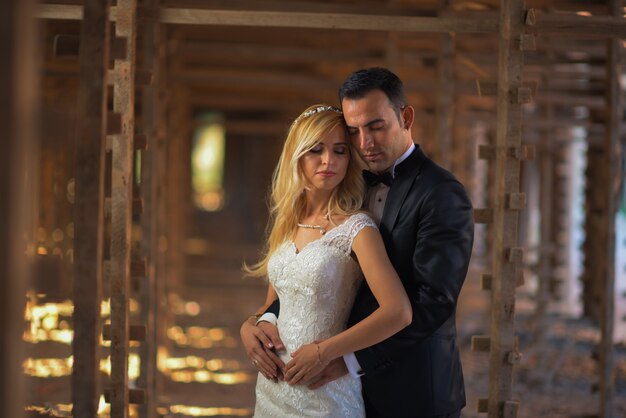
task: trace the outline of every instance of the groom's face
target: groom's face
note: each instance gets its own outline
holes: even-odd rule
[[[400,110],[400,121],[396,110],[382,90],[372,90],[363,97],[358,99],[352,99],[344,98],[342,102],[342,108],[350,137],[353,144],[359,151],[371,171],[378,172],[383,172],[392,167],[395,162],[408,148],[412,141],[410,131],[412,120],[406,120],[406,111]],[[412,113],[408,116],[412,117]]]

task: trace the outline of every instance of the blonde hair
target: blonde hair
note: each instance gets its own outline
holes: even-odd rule
[[[294,236],[298,222],[305,216],[306,204],[305,193],[307,186],[300,162],[301,157],[317,145],[323,137],[336,127],[342,127],[348,139],[346,127],[341,112],[337,109],[327,105],[317,104],[306,109],[291,125],[280,157],[272,178],[270,201],[270,220],[263,259],[252,266],[244,265],[244,270],[248,275],[258,277],[267,275],[267,264],[272,255],[282,243]],[[332,192],[327,209],[328,214],[350,215],[360,210],[363,202],[364,184],[361,173],[364,163],[348,140],[350,159],[345,177]]]

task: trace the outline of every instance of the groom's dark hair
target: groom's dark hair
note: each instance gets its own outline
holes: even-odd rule
[[[388,98],[395,109],[398,116],[400,111],[406,104],[403,83],[399,77],[387,68],[379,67],[371,67],[373,68],[362,69],[354,72],[348,76],[342,85],[339,90],[339,103],[341,104],[344,98],[351,99],[359,99],[363,97],[372,90],[378,89],[383,91]]]

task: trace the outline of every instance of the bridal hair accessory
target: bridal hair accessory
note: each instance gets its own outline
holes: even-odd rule
[[[327,105],[322,105],[309,110],[303,113],[294,120],[293,125],[297,124],[300,120],[307,118],[317,113],[323,112],[326,111],[333,111],[341,115],[343,113],[340,109],[333,106]]]

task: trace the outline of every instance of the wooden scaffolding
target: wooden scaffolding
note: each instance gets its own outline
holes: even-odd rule
[[[233,47],[197,41],[182,45],[167,38],[169,27],[210,27],[289,28],[312,31],[321,39],[334,31],[386,34],[383,63],[393,68],[398,61],[401,33],[434,34],[440,38],[434,51],[417,51],[436,62],[436,83],[408,81],[412,99],[425,92],[435,97],[433,111],[418,106],[418,114],[434,123],[421,129],[424,147],[444,166],[452,168],[466,185],[474,174],[468,168],[476,155],[489,163],[488,195],[484,208],[475,209],[475,222],[487,224],[491,265],[481,277],[482,287],[491,294],[490,335],[473,337],[472,349],[489,352],[489,391],[476,407],[490,417],[514,418],[521,404],[513,396],[513,371],[521,356],[515,332],[516,288],[524,283],[525,253],[521,229],[528,198],[522,186],[523,162],[537,157],[540,168],[541,248],[536,271],[539,277],[538,310],[544,309],[559,285],[555,273],[558,227],[546,221],[560,213],[551,192],[557,183],[554,169],[557,153],[549,135],[573,120],[555,113],[556,104],[579,104],[600,109],[592,123],[578,121],[592,132],[601,125],[601,140],[589,139],[588,183],[612,186],[591,188],[587,198],[587,255],[603,261],[586,265],[584,286],[587,313],[598,321],[603,339],[598,348],[599,367],[600,417],[613,417],[614,376],[613,361],[615,230],[614,219],[624,176],[623,157],[621,68],[622,38],[626,37],[622,1],[612,0],[604,12],[587,15],[549,13],[552,2],[528,2],[544,10],[527,9],[524,0],[501,0],[497,13],[459,12],[450,1],[438,0],[436,16],[402,15],[405,5],[393,1],[369,14],[354,13],[354,6],[327,6],[332,12],[312,12],[303,5],[281,11],[179,7],[162,0],[118,0],[114,6],[105,1],[85,0],[84,5],[40,4],[34,14],[40,19],[82,21],[80,39],[68,39],[68,45],[79,45],[80,74],[76,168],[74,292],[74,367],[72,390],[75,417],[96,416],[101,395],[111,404],[111,418],[128,417],[128,405],[139,403],[141,417],[156,417],[160,389],[156,345],[164,341],[167,285],[181,268],[182,258],[173,251],[162,257],[166,247],[181,248],[185,209],[175,199],[178,179],[185,178],[178,158],[187,152],[183,138],[189,127],[190,108],[197,103],[238,107],[243,101],[262,107],[273,105],[256,93],[242,98],[243,93],[190,95],[185,82],[200,84],[210,79],[248,86],[254,81],[287,90],[283,83],[308,83],[328,97],[356,64],[333,53],[331,39],[319,43],[329,50],[312,57],[318,60],[338,60],[338,70],[323,69],[330,75],[323,81],[294,77],[284,82],[268,72],[258,71],[253,79],[216,71],[196,71],[165,62],[172,49],[182,53],[226,57]],[[605,98],[597,105],[597,97],[573,96],[552,85],[546,73],[558,63],[557,57],[531,55],[540,37],[550,43],[549,35],[558,35],[560,39],[595,38],[606,39]],[[459,35],[481,34],[497,39],[497,80],[480,66],[492,64],[484,52],[470,59],[457,49]],[[493,101],[498,114],[494,122],[484,124],[494,140],[473,150],[471,134],[459,129],[484,108],[483,98]],[[138,390],[128,388],[128,351],[132,340],[140,342],[141,371]],[[282,123],[311,100],[288,93],[276,100]],[[102,386],[98,363],[102,356],[101,339],[111,341],[111,381]],[[280,59],[281,54],[290,53],[312,66],[308,52],[286,47],[276,52],[260,45],[260,52],[237,51]],[[269,135],[276,133],[281,125],[240,124],[231,128]],[[26,2],[12,1],[11,28],[28,18]],[[111,299],[111,323],[102,324],[100,309],[105,293]],[[140,318],[132,318],[129,306],[130,293],[136,293],[143,307]],[[0,404],[14,412],[17,400],[8,399],[6,384],[0,392]],[[455,64],[470,70],[469,83],[454,78]],[[2,226],[12,225],[14,207],[2,207]],[[2,295],[4,301],[18,300],[24,289],[20,287]],[[540,138],[532,144],[523,143],[525,126]],[[410,69],[416,79],[434,74],[426,67]],[[15,145],[24,133],[18,125],[8,131]],[[540,111],[523,117],[523,105],[532,102]],[[133,241],[133,221],[141,225],[141,240]],[[7,45],[18,43],[16,36],[3,39],[3,48],[14,53]],[[14,72],[1,75],[3,86],[14,82]],[[32,44],[21,38],[25,53],[33,55]],[[18,91],[8,96],[9,103],[26,94]],[[10,232],[2,231],[2,243],[11,243]],[[135,115],[136,99],[141,99],[141,117]],[[11,259],[6,251],[0,251],[4,266]],[[365,66],[372,60],[357,56],[356,62]],[[427,9],[432,1],[414,2]],[[184,86],[168,92],[169,83]],[[141,175],[134,172],[140,157]],[[168,108],[168,102],[177,102],[176,109]],[[10,357],[3,351],[0,356],[3,362]],[[576,7],[575,2],[564,2],[567,7]]]

